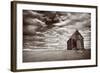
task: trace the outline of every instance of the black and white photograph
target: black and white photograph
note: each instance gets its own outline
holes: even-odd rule
[[[51,61],[68,60],[78,60],[87,59],[91,59],[91,13],[73,12],[67,12],[49,11],[43,11],[27,10],[23,10],[23,62],[30,62],[47,61]]]
[[[96,67],[97,65],[97,19],[97,6],[79,5],[68,4],[50,3],[32,2],[28,2],[12,1],[11,6],[11,52],[11,70],[15,72],[18,71],[26,71],[43,70],[60,69],[73,68],[92,67]]]

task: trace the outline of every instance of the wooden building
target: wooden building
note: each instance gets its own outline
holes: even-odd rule
[[[84,49],[84,38],[83,37],[77,29],[72,36],[71,36],[67,42],[67,49],[70,50],[74,50],[72,49],[77,50]]]

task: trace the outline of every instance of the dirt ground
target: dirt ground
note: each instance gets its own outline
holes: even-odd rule
[[[91,50],[77,50],[79,51],[75,50],[48,50],[36,51],[32,50],[34,51],[23,51],[23,62],[34,62],[47,61],[55,61],[68,60],[78,60],[87,59],[91,59]]]

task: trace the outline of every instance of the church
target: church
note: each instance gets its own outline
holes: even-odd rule
[[[77,29],[72,35],[67,42],[67,50],[80,50],[84,49],[84,38],[83,37]]]

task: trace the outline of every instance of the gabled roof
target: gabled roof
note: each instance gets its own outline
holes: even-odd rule
[[[71,39],[74,35],[77,39],[77,37],[79,34],[83,40],[84,38],[83,37],[77,29],[72,35],[70,38]]]

